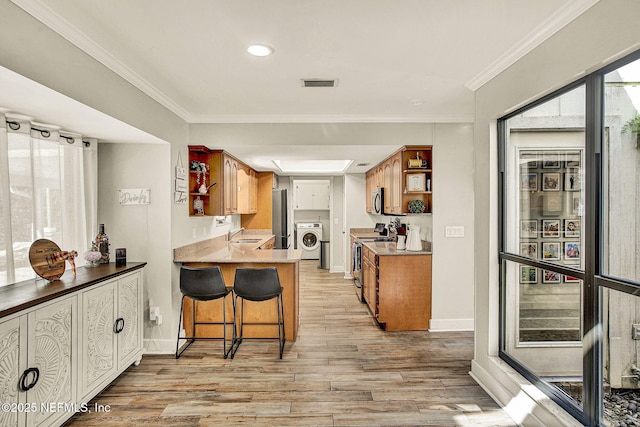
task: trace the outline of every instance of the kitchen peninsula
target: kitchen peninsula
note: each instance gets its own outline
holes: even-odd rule
[[[302,254],[302,250],[288,249],[271,249],[274,237],[270,231],[246,230],[233,236],[233,240],[228,240],[226,236],[221,236],[174,249],[174,262],[193,267],[219,266],[227,286],[233,286],[236,268],[258,268],[273,267],[277,269],[283,292],[285,333],[287,341],[295,341],[297,336],[299,309],[299,264]],[[245,322],[258,323],[274,323],[277,319],[276,300],[257,303],[248,301],[244,303],[244,314]],[[196,318],[197,322],[222,322],[222,299],[197,303]],[[244,336],[253,338],[266,337],[277,337],[277,328],[273,325],[261,325],[245,325]],[[221,325],[197,325],[196,336],[223,337]],[[186,298],[183,317],[183,327],[189,331],[193,324],[193,314],[192,301]],[[227,298],[226,316],[227,326],[227,336],[231,338],[231,331],[233,320],[232,298]]]

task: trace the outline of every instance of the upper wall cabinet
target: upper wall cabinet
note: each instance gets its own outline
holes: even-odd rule
[[[330,184],[329,180],[296,180],[293,182],[294,192],[294,209],[301,210],[330,210]]]
[[[428,213],[432,213],[432,146],[405,146],[384,161],[368,171],[366,175],[366,211],[372,214],[371,199],[371,192],[378,188],[384,188],[384,213],[396,215]]]
[[[204,146],[189,146],[189,206],[190,216],[222,216],[236,214],[253,214],[257,212],[257,175],[256,171],[222,150],[212,150]]]

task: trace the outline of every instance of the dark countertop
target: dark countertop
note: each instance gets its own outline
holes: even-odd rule
[[[103,264],[96,267],[77,267],[77,276],[74,277],[71,270],[66,271],[59,279],[50,282],[40,277],[0,287],[0,318],[51,300],[127,273],[143,268],[148,263],[144,262],[130,263],[116,268],[115,263]]]

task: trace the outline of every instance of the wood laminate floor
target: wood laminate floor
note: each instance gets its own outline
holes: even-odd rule
[[[131,367],[90,403],[89,408],[97,404],[110,406],[110,412],[79,413],[69,420],[67,426],[236,426],[513,426],[517,425],[468,374],[473,353],[473,333],[383,332],[375,325],[367,308],[356,299],[352,281],[317,268],[317,261],[302,261],[300,277],[300,327],[297,343],[287,343],[283,360],[278,359],[277,341],[245,341],[232,361],[221,357],[221,341],[195,342],[178,361],[172,356],[144,356],[139,366]]]

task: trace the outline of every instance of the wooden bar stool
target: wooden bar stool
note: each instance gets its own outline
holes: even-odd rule
[[[277,325],[278,329],[279,353],[280,360],[282,359],[284,347],[286,341],[284,325],[284,307],[282,299],[282,289],[279,279],[278,273],[276,267],[269,267],[267,268],[237,268],[235,274],[233,291],[235,296],[233,300],[234,314],[234,321],[233,336],[230,353],[232,360],[240,345],[244,339],[275,339],[275,337],[263,338],[243,338],[243,325]],[[259,302],[271,300],[277,298],[277,311],[278,319],[277,323],[244,323],[244,300]],[[237,301],[239,297],[241,299],[240,316],[239,321],[237,314]]]
[[[204,337],[196,337],[196,325],[223,325],[223,355],[226,360],[231,348],[227,352],[226,337],[226,296],[232,291],[232,287],[226,286],[219,266],[203,267],[188,267],[182,266],[180,272],[180,288],[183,295],[181,303],[180,314],[178,325],[178,334],[176,346],[176,359],[196,340],[216,340],[222,338]],[[219,298],[223,299],[223,322],[196,322],[196,306],[198,301],[211,301]],[[189,342],[179,351],[181,325],[184,303],[186,296],[193,300],[192,309],[193,328],[191,337],[183,337]]]

